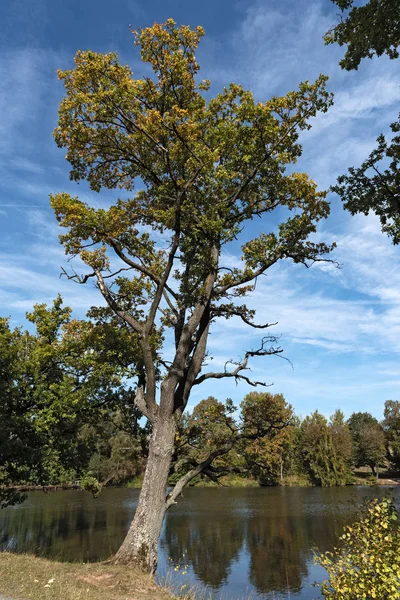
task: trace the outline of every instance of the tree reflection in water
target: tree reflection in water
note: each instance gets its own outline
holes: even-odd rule
[[[233,489],[225,490],[205,489],[189,490],[182,501],[168,516],[161,544],[163,552],[169,556],[174,564],[178,564],[182,556],[192,569],[198,581],[210,588],[221,591],[227,596],[244,596],[234,587],[239,575],[232,572],[245,566],[247,571],[240,574],[243,591],[254,589],[258,594],[285,593],[300,593],[305,580],[313,570],[313,555],[316,548],[324,552],[336,543],[344,525],[353,521],[364,496],[383,492],[361,488],[266,488],[260,489]],[[311,588],[304,598],[314,597],[316,592]],[[243,554],[248,558],[243,562]]]
[[[233,489],[197,488],[188,490],[167,516],[160,547],[161,569],[171,557],[173,564],[181,563],[183,557],[197,583],[219,593],[224,597],[241,598],[253,594],[274,594],[276,598],[287,598],[288,592],[303,600],[316,597],[316,591],[309,584],[322,573],[313,570],[312,560],[314,547],[324,552],[335,544],[344,525],[354,520],[357,508],[364,498],[385,494],[385,490],[362,488],[273,488]],[[0,510],[0,548],[23,552],[30,552],[63,560],[85,561],[102,560],[117,550],[133,516],[138,490],[106,489],[96,501],[86,492],[73,491],[44,494],[39,492],[32,494],[23,506]],[[394,489],[395,496],[400,499],[400,490]]]
[[[134,509],[123,507],[127,490],[115,490],[118,494],[117,502],[110,502],[107,493],[100,499],[94,500],[89,493],[78,491],[53,492],[45,494],[41,492],[32,493],[27,502],[21,506],[0,511],[0,547],[4,550],[33,553],[41,556],[52,557],[67,561],[94,561],[104,559],[117,550],[124,536],[124,532],[132,517]]]
[[[217,590],[223,585],[227,583],[233,561],[237,559],[244,542],[245,532],[245,523],[242,519],[238,519],[231,515],[224,515],[221,520],[221,514],[208,514],[207,516],[203,514],[184,515],[183,517],[174,516],[167,519],[164,534],[161,541],[161,546],[175,564],[179,562],[181,557],[185,555],[185,560],[192,567],[193,571],[203,584]]]

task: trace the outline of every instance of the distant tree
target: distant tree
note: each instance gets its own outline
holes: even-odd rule
[[[378,145],[359,168],[351,167],[346,175],[341,175],[332,190],[338,194],[344,202],[344,206],[352,214],[374,212],[380,217],[382,229],[397,245],[400,241],[400,177],[399,173],[400,153],[400,114],[398,120],[391,124],[392,138],[388,141],[383,134],[377,138]],[[370,0],[361,6],[355,6],[354,0],[331,0],[344,12],[349,11],[344,18],[325,35],[326,44],[337,43],[348,46],[345,56],[340,62],[341,67],[348,70],[357,69],[362,59],[386,54],[392,59],[399,58],[400,32],[400,0]]]
[[[266,435],[244,445],[243,452],[243,456],[246,461],[251,474],[262,484],[276,484],[284,477],[285,469],[289,467],[291,455],[290,450],[294,442],[294,416],[293,409],[285,400],[282,394],[260,394],[254,392],[247,395],[242,405],[242,411],[245,423],[249,420],[250,412],[256,406],[262,405],[259,400],[269,397],[270,405],[277,412],[281,413],[283,419],[287,422],[288,426],[281,429],[273,429]]]
[[[55,137],[58,147],[66,148],[73,181],[85,179],[97,193],[103,188],[124,190],[124,196],[108,209],[92,207],[67,194],[57,194],[50,199],[60,225],[67,230],[60,238],[68,255],[79,255],[88,268],[82,276],[73,273],[69,276],[81,283],[94,280],[108,307],[128,327],[140,347],[143,368],[137,376],[136,405],[152,425],[148,460],[139,502],[131,528],[114,560],[121,563],[134,563],[141,569],[154,572],[157,562],[157,545],[165,513],[177,494],[167,497],[166,488],[178,425],[193,387],[207,380],[233,378],[254,384],[245,373],[250,358],[279,353],[272,336],[265,336],[258,348],[246,352],[242,360],[219,372],[204,369],[209,331],[216,319],[239,318],[250,327],[266,328],[268,324],[254,325],[254,312],[237,301],[251,292],[260,276],[282,259],[308,265],[324,258],[331,247],[310,240],[318,222],[330,213],[325,196],[306,175],[285,170],[300,157],[299,134],[310,127],[309,119],[332,104],[325,87],[326,77],[320,76],[314,84],[303,82],[297,92],[263,102],[255,101],[252,93],[233,83],[213,97],[209,96],[210,81],[199,81],[195,51],[204,32],[202,28],[177,27],[173,19],[133,33],[143,61],[151,65],[154,76],[135,79],[130,68],[119,63],[116,53],[77,52],[74,69],[59,73],[67,94],[61,103]],[[243,238],[241,269],[226,263],[226,249],[240,234]],[[263,232],[253,240],[245,229],[256,216],[265,218]],[[278,225],[267,219],[277,208],[285,220]],[[163,334],[167,338],[163,353],[159,343]]]
[[[247,394],[241,404],[239,413],[229,398],[224,404],[211,397],[201,401],[184,421],[177,434],[174,472],[180,472],[182,480],[192,480],[194,475],[204,475],[217,483],[219,478],[230,473],[236,473],[240,475],[255,475],[261,479],[260,473],[274,473],[270,465],[277,461],[276,469],[279,473],[281,454],[277,456],[274,441],[276,437],[290,426],[293,415],[293,410],[279,393],[275,395],[265,392],[252,392]],[[170,497],[172,501],[184,487],[179,479]],[[261,453],[259,444],[260,440],[266,442]]]
[[[353,448],[352,438],[348,424],[345,419],[343,412],[340,410],[336,410],[329,420],[329,431],[332,438],[333,446],[335,450],[336,458],[347,478],[349,477],[350,471],[352,466]]]
[[[171,468],[171,480],[175,483],[184,475],[204,462],[210,454],[227,444],[236,431],[235,412],[236,408],[230,399],[220,403],[213,395],[200,401],[194,408],[191,414],[185,415],[180,422],[176,436],[175,451]],[[241,456],[238,461],[237,448],[239,440],[236,440],[226,451],[213,458],[209,468],[200,469],[198,475],[217,482],[218,478],[230,472],[243,472],[244,462]]]
[[[307,416],[301,424],[301,430],[299,444],[300,455],[305,471],[313,482],[317,485],[326,486],[344,485],[351,480],[351,442],[347,426],[344,422],[342,413],[338,411],[334,414],[329,424],[326,418],[316,410],[311,416]]]
[[[348,422],[349,428],[353,439],[354,459],[356,467],[365,466],[369,466],[373,474],[378,476],[379,467],[384,465],[386,457],[385,435],[381,425],[370,413],[359,413],[352,414]]]
[[[399,566],[400,544],[400,530],[397,522],[398,516],[393,501],[385,497],[383,501],[373,500],[368,504],[359,521],[352,525],[346,527],[340,539],[341,546],[316,557],[316,562],[327,570],[329,578],[320,585],[323,598],[337,600],[357,600],[361,599],[370,600],[397,600],[400,596],[400,581]]]
[[[393,468],[398,471],[400,470],[400,401],[389,400],[385,402],[383,427],[385,432],[387,445],[388,457],[392,467]]]

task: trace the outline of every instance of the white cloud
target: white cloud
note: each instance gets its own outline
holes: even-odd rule
[[[21,155],[25,152],[37,152],[40,139],[32,139],[31,134],[37,131],[38,116],[43,127],[43,117],[48,118],[55,114],[57,105],[54,101],[59,94],[59,90],[53,85],[56,81],[56,69],[61,63],[61,58],[57,53],[30,48],[11,49],[0,52],[0,153],[6,153],[13,162],[26,160]],[[18,156],[14,155],[17,150]]]

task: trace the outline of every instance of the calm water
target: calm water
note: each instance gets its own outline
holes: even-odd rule
[[[334,545],[344,525],[354,520],[356,510],[364,498],[385,494],[384,490],[365,488],[265,488],[247,489],[191,488],[167,516],[160,544],[159,578],[164,578],[168,572],[177,589],[182,585],[194,584],[224,598],[242,598],[247,595],[279,599],[288,598],[306,600],[320,598],[318,591],[312,584],[325,578],[323,570],[313,565],[313,552],[316,547],[323,552]],[[97,500],[84,491],[57,492],[46,494],[39,492],[32,493],[23,505],[0,511],[0,548],[18,552],[27,551],[64,560],[93,561],[107,557],[118,548],[133,516],[138,496],[138,490],[116,489],[105,489]],[[396,499],[400,503],[400,490],[396,488],[392,491]]]

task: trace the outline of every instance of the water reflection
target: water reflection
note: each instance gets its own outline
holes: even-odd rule
[[[263,519],[253,518],[249,521],[246,541],[250,559],[249,580],[259,593],[265,593],[287,589],[293,592],[300,590],[302,580],[308,573],[307,565],[310,551],[309,535],[300,517],[284,515],[279,518],[274,514]]]
[[[196,501],[192,513],[179,514],[179,510],[168,515],[161,543],[161,547],[171,560],[173,564],[178,564],[182,556],[190,566],[197,578],[205,585],[217,590],[227,582],[231,569],[232,561],[237,560],[245,539],[245,520],[232,513],[222,511],[214,508],[204,511],[204,506],[198,506],[198,500],[191,495],[191,499]]]
[[[105,558],[117,549],[123,538],[124,533],[132,518],[135,508],[127,509],[123,504],[127,490],[112,490],[118,493],[109,495],[108,490],[101,500],[96,501],[86,492],[71,491],[43,494],[39,492],[30,495],[27,501],[21,506],[0,511],[0,548],[21,552],[31,552],[43,556],[56,557],[61,560],[74,561],[100,560]]]
[[[165,573],[170,560],[173,564],[188,564],[189,574],[194,582],[226,597],[235,598],[243,597],[252,592],[260,594],[274,594],[275,598],[287,597],[288,591],[294,597],[304,600],[317,597],[317,591],[310,586],[314,579],[320,579],[322,575],[312,564],[313,549],[327,550],[335,544],[343,526],[353,520],[358,506],[366,496],[383,495],[383,490],[359,488],[310,489],[290,488],[264,489],[190,489],[176,506],[168,514],[160,543],[160,572]],[[72,491],[44,494],[36,492],[21,506],[0,511],[0,547],[9,550],[31,552],[64,560],[102,560],[118,549],[133,516],[138,494],[138,490],[108,489],[95,501],[87,492]],[[400,500],[400,490],[394,489],[394,495]]]

